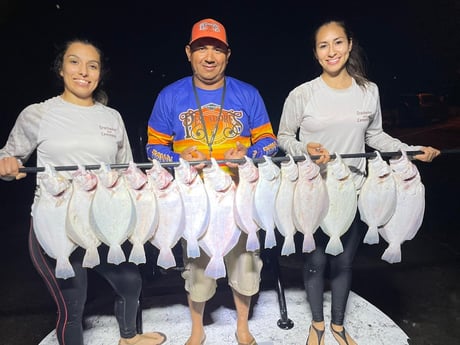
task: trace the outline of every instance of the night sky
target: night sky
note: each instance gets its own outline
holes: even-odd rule
[[[120,111],[126,123],[136,156],[140,130],[144,135],[145,126],[158,91],[165,85],[191,73],[184,51],[193,23],[203,18],[212,17],[220,21],[226,26],[232,52],[227,74],[251,83],[261,91],[276,131],[284,99],[293,87],[318,75],[317,65],[313,58],[310,39],[313,30],[323,19],[340,18],[347,22],[367,54],[369,78],[379,85],[383,104],[389,103],[398,92],[428,89],[445,89],[456,83],[459,78],[459,48],[460,0],[437,0],[426,4],[421,1],[317,1],[231,1],[104,1],[59,1],[39,0],[28,3],[16,0],[0,1],[0,37],[3,49],[0,55],[3,81],[0,87],[0,94],[2,98],[0,145],[4,144],[18,114],[27,105],[53,97],[62,91],[51,68],[56,51],[55,46],[75,37],[88,38],[98,44],[105,54],[110,72],[105,88],[109,95],[109,105]]]

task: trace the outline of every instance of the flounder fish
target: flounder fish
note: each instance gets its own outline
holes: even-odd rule
[[[101,242],[95,234],[94,226],[90,221],[90,214],[91,204],[94,196],[98,181],[96,175],[82,165],[78,165],[78,169],[72,174],[72,182],[73,192],[68,206],[66,222],[66,227],[67,235],[76,243],[81,247],[85,249],[85,255],[83,259],[82,266],[92,268],[100,263],[98,248]]]
[[[330,238],[326,247],[325,252],[332,255],[337,255],[343,252],[343,246],[340,238],[350,227],[355,217],[357,209],[357,197],[356,188],[352,178],[352,174],[349,167],[343,161],[340,155],[336,153],[336,158],[327,164],[326,186],[329,198],[329,204],[328,211],[321,224],[321,228]]]
[[[149,239],[153,237],[158,225],[159,214],[158,210],[156,196],[147,176],[132,160],[123,174],[127,182],[128,190],[131,195],[134,204],[136,215],[136,221],[133,230],[128,239],[133,245],[129,256],[128,261],[137,264],[146,263],[146,258],[144,245]]]
[[[425,206],[425,188],[423,184],[417,167],[408,158],[404,150],[399,158],[390,159],[389,163],[394,175],[396,186],[396,204],[395,211],[387,223],[379,229],[380,234],[389,245],[383,254],[381,258],[390,263],[396,263],[401,261],[401,244],[405,241],[411,240],[417,233],[423,221]]]
[[[185,215],[184,206],[179,187],[177,182],[172,175],[166,168],[162,167],[158,160],[152,160],[152,168],[146,171],[147,175],[155,193],[157,201],[159,216],[157,229],[153,237],[149,240],[159,251],[157,262],[158,266],[162,267],[166,269],[176,266],[176,261],[172,250],[182,236],[184,230],[185,220]]]
[[[368,159],[368,175],[360,190],[358,201],[358,207],[362,221],[369,225],[363,242],[369,244],[377,244],[379,241],[378,227],[387,223],[395,211],[396,203],[396,184],[390,167],[388,163],[382,159],[380,153],[376,150],[376,157],[372,159]]]
[[[289,255],[295,252],[295,247],[294,236],[297,231],[293,219],[293,211],[294,193],[299,174],[297,166],[292,156],[288,154],[287,156],[290,160],[281,162],[280,175],[280,184],[275,198],[274,219],[276,227],[283,236],[284,240],[281,252],[281,255]]]
[[[293,213],[293,219],[297,230],[303,234],[302,252],[309,253],[316,249],[316,245],[313,235],[316,232],[328,211],[329,205],[329,198],[325,182],[320,173],[320,167],[314,162],[313,162],[308,154],[304,154],[305,159],[297,162],[299,175],[294,192]]]
[[[70,254],[77,248],[77,244],[68,237],[66,231],[66,225],[67,209],[72,193],[71,183],[65,178],[57,172],[54,168],[47,164],[43,172],[38,173],[39,193],[34,202],[32,208],[33,226],[35,234],[39,243],[49,257],[56,259],[55,277],[65,279],[75,276],[75,273],[69,261]]]
[[[248,235],[246,246],[246,250],[251,251],[255,251],[260,249],[260,244],[258,236],[258,231],[260,228],[254,220],[254,206],[253,208],[255,190],[259,176],[258,169],[251,158],[245,156],[245,163],[238,165],[239,182],[236,188],[234,208],[235,208],[235,219],[239,228]]]
[[[211,158],[211,166],[206,166],[203,170],[203,177],[210,204],[210,217],[207,231],[199,241],[200,246],[210,258],[210,260],[205,270],[206,275],[215,279],[227,276],[224,261],[224,257],[237,243],[241,232],[236,223],[234,213],[234,202],[236,187],[230,175],[225,172],[218,164],[214,158]]]
[[[125,179],[119,171],[115,169],[111,169],[110,164],[101,163],[100,168],[95,172],[98,179],[97,187],[92,201],[90,213],[90,219],[95,229],[95,233],[99,240],[109,247],[107,258],[107,263],[119,264],[127,260],[121,246],[128,238],[132,234],[136,220],[135,208]]]
[[[175,176],[182,198],[184,204],[185,222],[184,230],[182,236],[186,241],[186,255],[190,258],[195,258],[200,256],[200,250],[198,241],[205,233],[209,224],[210,212],[209,199],[203,181],[195,167],[191,166],[189,162],[180,157],[180,164],[174,168]]]
[[[254,194],[254,218],[259,227],[266,231],[265,235],[264,248],[271,248],[277,245],[276,240],[274,215],[275,209],[275,200],[281,180],[280,169],[273,161],[270,156],[264,156],[264,162],[258,164],[259,176]]]

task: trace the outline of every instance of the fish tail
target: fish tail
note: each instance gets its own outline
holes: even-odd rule
[[[216,257],[217,256],[212,256],[205,270],[205,275],[215,279],[222,278],[226,276],[226,270],[223,258],[222,256]]]
[[[281,253],[281,255],[289,256],[291,254],[295,253],[295,246],[294,237],[292,236],[289,236],[285,237]]]
[[[56,262],[56,267],[55,272],[56,278],[58,278],[67,279],[75,276],[75,273],[72,266],[67,256],[63,258],[58,258]]]
[[[86,249],[85,255],[83,259],[82,266],[88,268],[92,268],[100,264],[100,259],[98,251],[96,246],[94,246]]]
[[[124,253],[120,245],[111,245],[108,252],[107,261],[108,263],[112,263],[117,265],[121,263],[126,261],[126,258]]]
[[[160,249],[159,255],[157,261],[158,266],[159,266],[166,269],[177,266],[176,265],[176,261],[175,259],[171,248],[167,247],[168,248],[164,248]]]
[[[316,246],[314,238],[312,233],[310,232],[305,232],[304,235],[302,251],[305,253],[309,253],[315,250],[316,248]]]
[[[339,236],[335,236],[330,238],[326,247],[325,252],[328,254],[334,255],[334,256],[339,254],[343,252],[343,246]]]
[[[146,263],[146,258],[145,251],[144,247],[142,243],[138,241],[137,241],[133,243],[133,246],[128,260],[133,263],[138,264]]]
[[[260,244],[258,236],[256,231],[250,231],[249,233],[248,231],[248,236],[246,246],[246,250],[249,251],[255,251],[260,249]]]
[[[397,263],[401,262],[401,249],[400,245],[396,244],[390,244],[386,250],[384,252],[381,258],[381,259],[390,263]]]
[[[270,229],[272,230],[266,230],[266,235],[264,244],[264,248],[268,249],[273,247],[276,246],[276,239],[274,229]]]
[[[190,258],[196,258],[200,256],[200,251],[198,243],[196,239],[187,239],[187,257]]]
[[[363,243],[370,244],[370,245],[379,243],[379,239],[378,228],[375,226],[369,226],[368,230],[363,241]]]

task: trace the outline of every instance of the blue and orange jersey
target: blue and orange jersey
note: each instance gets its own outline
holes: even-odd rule
[[[278,152],[278,146],[266,108],[260,94],[254,86],[231,77],[226,77],[226,88],[223,107],[221,108],[222,95],[224,88],[209,90],[197,89],[200,104],[198,104],[193,91],[192,77],[188,76],[165,87],[158,95],[148,122],[148,139],[146,147],[147,154],[150,159],[156,159],[162,162],[178,162],[180,153],[186,148],[194,146],[200,151],[219,160],[224,159],[224,154],[228,149],[236,147],[237,141],[248,147],[247,155],[252,158],[259,158],[265,155],[272,156]]]

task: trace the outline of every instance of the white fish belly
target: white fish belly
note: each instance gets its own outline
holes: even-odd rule
[[[66,229],[66,222],[67,208],[70,196],[70,189],[62,195],[58,197],[51,196],[44,191],[38,200],[35,200],[32,210],[33,223],[34,229],[37,239],[41,246],[47,254],[49,256],[57,260],[57,264],[55,273],[56,277],[66,279],[75,275],[73,269],[68,260],[71,253],[76,249],[77,245],[67,236]]]

